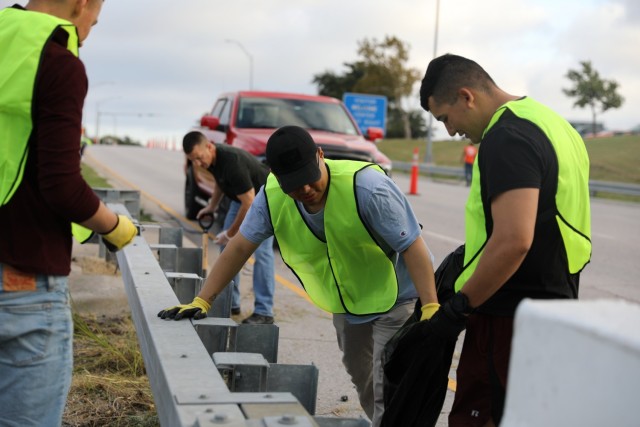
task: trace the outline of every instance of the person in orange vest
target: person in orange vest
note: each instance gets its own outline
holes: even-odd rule
[[[470,140],[469,143],[464,147],[462,155],[461,160],[464,164],[464,174],[467,187],[471,186],[473,166],[477,152],[477,149]]]

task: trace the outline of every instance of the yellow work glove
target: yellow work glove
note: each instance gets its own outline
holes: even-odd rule
[[[165,319],[167,318],[177,320],[184,318],[188,318],[201,319],[206,317],[211,305],[203,299],[199,297],[195,297],[193,301],[189,304],[182,304],[162,310],[158,313],[158,317]]]
[[[127,216],[123,215],[117,215],[117,222],[115,227],[108,233],[101,234],[106,247],[112,252],[118,251],[131,242],[138,232],[137,228]]]
[[[421,308],[422,315],[421,316],[421,321],[426,320],[430,320],[433,315],[437,312],[440,307],[440,304],[436,303],[430,303],[423,305]]]

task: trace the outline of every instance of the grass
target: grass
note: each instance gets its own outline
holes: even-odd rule
[[[74,427],[104,426],[113,427],[155,427],[159,425],[148,379],[145,373],[142,358],[137,344],[135,328],[129,316],[113,318],[103,317],[99,319],[94,315],[80,315],[74,309],[74,370],[71,389],[68,397],[63,420],[63,426]]]
[[[591,161],[590,178],[596,180],[640,184],[640,135],[628,135],[603,138],[588,139],[585,143]],[[389,139],[381,141],[378,145],[379,149],[393,160],[411,162],[415,147],[419,150],[419,161],[423,161],[426,149],[426,140],[422,139],[418,140]],[[435,164],[446,166],[461,166],[461,156],[462,150],[467,141],[452,141],[434,141],[432,145],[432,156]]]
[[[607,138],[597,138],[587,140],[586,144],[591,160],[591,166],[590,173],[591,179],[597,180],[640,184],[640,135],[629,135],[627,136],[618,136]]]
[[[110,188],[112,187],[105,178],[101,176],[92,168],[83,162],[81,165],[81,171],[84,178],[91,187],[106,188]]]

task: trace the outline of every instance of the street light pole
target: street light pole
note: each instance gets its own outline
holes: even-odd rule
[[[429,112],[429,116],[427,132],[427,140],[425,156],[425,163],[432,163],[433,159],[432,154],[432,125],[433,115]],[[436,0],[436,11],[435,30],[434,41],[433,54],[433,58],[436,58],[437,52],[438,35],[439,23],[439,7],[440,1]]]
[[[120,98],[120,96],[116,96],[118,97],[112,97],[103,99],[96,102],[96,118],[95,139],[96,139],[95,143],[98,144],[100,143],[100,136],[99,132],[100,118],[101,113],[100,112],[100,104],[104,102]]]
[[[236,40],[230,39],[225,39],[225,42],[234,44],[238,46],[245,54],[248,57],[249,61],[249,90],[253,90],[253,57],[248,51],[241,43]]]

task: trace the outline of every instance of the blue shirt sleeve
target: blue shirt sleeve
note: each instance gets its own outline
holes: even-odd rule
[[[420,225],[406,197],[390,178],[372,169],[366,169],[358,174],[356,181],[358,202],[361,207],[361,212],[367,225],[396,252],[401,253],[407,249],[421,234]]]
[[[262,186],[253,201],[240,227],[239,232],[248,240],[255,244],[259,244],[274,234],[271,222],[263,186]]]

